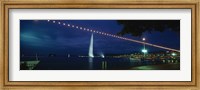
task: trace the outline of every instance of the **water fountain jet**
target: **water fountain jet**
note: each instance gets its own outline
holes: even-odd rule
[[[93,33],[91,36],[89,49],[89,53],[88,54],[90,58],[93,58],[94,57],[93,50]]]

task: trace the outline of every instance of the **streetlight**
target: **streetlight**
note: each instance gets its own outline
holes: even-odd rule
[[[148,52],[145,47],[145,42],[146,38],[142,38],[143,43],[143,47],[144,47],[142,50],[142,51],[144,54],[144,60],[145,58],[145,54]]]
[[[145,50],[145,40],[147,39],[143,38],[142,39],[144,43],[143,44]]]
[[[174,52],[170,54],[174,57],[173,58],[172,63],[175,61],[173,60],[177,58],[174,56],[178,55]],[[177,63],[177,60],[176,61]]]
[[[142,51],[144,54],[148,52],[146,49],[142,49]]]
[[[141,39],[144,41],[147,39],[143,38]]]
[[[176,56],[176,52],[175,54],[173,51],[172,56]]]

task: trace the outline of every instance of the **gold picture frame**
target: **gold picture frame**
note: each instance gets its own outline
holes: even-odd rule
[[[131,0],[119,1],[111,0],[105,1],[107,0],[87,1],[75,1],[71,0],[67,1],[58,1],[54,2],[50,1],[39,1],[41,0],[35,1],[21,1],[15,0],[17,1],[12,1],[2,0],[4,1],[0,1],[1,3],[1,31],[0,35],[1,37],[0,41],[1,41],[0,45],[1,50],[0,63],[0,80],[1,88],[7,90],[18,89],[22,89],[22,88],[30,90],[43,89],[49,89],[53,88],[61,90],[72,89],[104,89],[108,90],[117,89],[151,89],[156,90],[165,89],[196,90],[200,89],[199,86],[200,82],[199,77],[199,71],[200,69],[199,64],[199,59],[200,55],[198,55],[199,49],[199,42],[198,44],[199,36],[199,6],[200,0],[180,1],[137,1]],[[102,81],[104,82],[57,82],[59,81],[53,82],[32,82],[27,81],[23,82],[17,81],[9,81],[8,78],[9,73],[8,70],[9,63],[8,60],[9,56],[8,55],[9,45],[8,41],[9,25],[9,9],[13,9],[15,8],[20,9],[24,9],[24,8],[28,9],[35,8],[33,9],[54,8],[60,9],[63,8],[105,8],[103,9],[112,8],[121,8],[125,9],[129,8],[144,9],[180,9],[184,8],[191,9],[192,11],[192,66],[192,80],[191,82],[179,81],[172,81],[174,82],[168,81],[164,82],[150,81],[146,82],[142,81],[136,82],[115,82],[117,81],[108,82]]]

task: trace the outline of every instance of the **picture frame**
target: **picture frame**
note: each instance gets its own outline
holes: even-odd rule
[[[12,88],[18,89],[22,88],[29,89],[42,89],[48,89],[53,88],[62,90],[71,89],[106,89],[112,90],[113,89],[153,89],[179,89],[186,90],[190,89],[192,90],[199,89],[199,77],[198,73],[200,69],[199,68],[198,64],[200,64],[198,60],[199,58],[198,51],[199,45],[198,47],[198,42],[199,34],[198,36],[199,28],[199,4],[200,2],[198,1],[193,0],[189,2],[185,1],[168,2],[166,1],[160,2],[152,1],[154,2],[147,1],[143,2],[131,1],[132,2],[124,1],[126,2],[110,0],[112,1],[83,1],[85,2],[77,1],[78,2],[68,1],[63,2],[61,1],[54,2],[42,1],[43,2],[37,1],[38,2],[32,1],[27,2],[21,1],[1,1],[1,10],[2,14],[1,19],[1,27],[2,25],[1,31],[2,33],[0,34],[1,38],[1,49],[2,47],[0,63],[1,69],[0,77],[1,81],[1,85],[2,89],[10,89],[12,90]],[[122,9],[183,9],[188,8],[186,9],[191,9],[191,15],[192,25],[191,23],[192,31],[192,66],[192,71],[191,75],[192,75],[191,81],[172,81],[174,82],[168,81],[163,81],[165,82],[157,81],[124,81],[118,82],[120,81],[100,81],[102,82],[96,81],[86,81],[88,82],[83,81],[77,82],[61,81],[9,81],[9,37],[9,9],[49,9],[47,8],[52,9],[67,9],[65,8],[71,9],[75,8],[80,9],[86,8],[87,9]]]

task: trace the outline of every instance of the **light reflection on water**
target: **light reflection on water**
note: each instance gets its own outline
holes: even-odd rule
[[[170,60],[162,61],[164,60],[154,61],[137,60],[133,60],[126,58],[99,58],[101,57],[90,58],[84,57],[86,58],[73,57],[67,58],[69,57],[39,57],[40,63],[33,69],[40,70],[128,70],[133,67],[137,66],[146,65],[162,64],[171,63],[179,63],[179,61],[175,60]],[[35,58],[31,59],[30,57],[24,57],[20,59],[23,61],[35,60],[33,59]]]
[[[89,70],[92,70],[93,68],[93,58],[88,58],[89,65],[87,66],[89,66]]]

